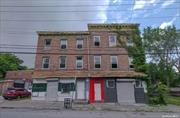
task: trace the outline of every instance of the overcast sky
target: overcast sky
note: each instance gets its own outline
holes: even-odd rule
[[[163,27],[174,24],[180,30],[180,0],[0,0],[0,51],[25,51],[34,52],[34,47],[37,43],[37,36],[36,31],[78,31],[87,30],[87,24],[90,23],[139,23],[141,30],[148,26],[165,28]],[[34,55],[29,55],[17,55],[24,60],[24,64],[30,67],[34,67]],[[28,49],[11,49],[6,47],[9,47],[1,44],[16,45],[31,45],[20,48],[30,48]]]

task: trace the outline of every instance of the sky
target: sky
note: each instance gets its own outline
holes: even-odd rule
[[[90,23],[139,23],[141,32],[143,32],[143,29],[149,26],[153,27],[157,27],[164,28],[170,25],[175,25],[177,29],[180,29],[180,0],[0,0],[0,51],[13,51],[36,52],[35,47],[37,44],[37,39],[38,39],[36,31],[82,31],[87,30],[87,24]],[[35,55],[25,54],[18,54],[17,56],[24,60],[24,64],[31,68],[34,68]]]

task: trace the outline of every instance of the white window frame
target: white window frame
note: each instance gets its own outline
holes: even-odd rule
[[[107,88],[115,88],[115,80],[107,80],[106,83]],[[114,87],[110,87],[108,83],[110,81],[112,81],[114,83],[113,86]]]
[[[67,43],[67,39],[60,39],[60,48],[62,49],[66,49],[68,47]],[[62,44],[62,41],[65,41],[66,48],[61,48]]]
[[[77,56],[76,59],[76,69],[83,69],[83,61],[83,57],[81,56]],[[78,68],[77,64],[80,62],[82,65],[82,67],[80,68]],[[82,59],[82,60],[77,60],[78,57],[81,57]]]
[[[77,39],[76,42],[76,48],[81,49],[83,48],[83,43],[84,43],[83,39]],[[82,45],[82,48],[78,48],[78,44]],[[79,43],[79,41],[80,41],[80,42]]]
[[[94,56],[94,65],[94,69],[101,69],[101,56]],[[99,57],[100,61],[100,68],[96,68],[95,66],[96,64],[95,61],[96,62],[95,58],[98,57]]]
[[[132,61],[133,63],[133,58],[132,57],[128,57],[129,67],[130,69],[134,69],[135,68],[131,68],[130,65],[133,65]]]
[[[135,83],[135,88],[143,88],[143,82],[140,80],[136,80]],[[138,87],[136,83],[137,81],[141,83],[140,84]]]
[[[101,37],[99,36],[93,36],[93,44],[95,47],[99,47],[98,46],[95,45],[95,39],[98,38],[99,40],[99,46],[101,45]]]
[[[48,57],[43,57],[42,60],[42,69],[49,69],[50,65],[50,58]],[[48,68],[44,68],[45,59],[49,59],[48,62]]]
[[[50,49],[51,48],[52,40],[53,39],[45,39],[44,42],[44,48],[46,49]],[[50,40],[50,45],[48,47],[46,44],[47,40]]]
[[[65,56],[60,56],[59,61],[59,69],[66,69],[66,63],[67,57]],[[61,57],[65,57],[65,67],[63,68],[60,67],[61,61]]]
[[[110,36],[109,37],[109,47],[117,46],[117,36],[112,35]],[[112,43],[111,41],[111,37],[114,37],[115,41],[115,42]]]
[[[114,56],[110,56],[111,68],[112,69],[117,69],[118,67],[118,56]],[[116,58],[117,66],[117,68],[112,68],[112,64],[113,60],[112,62],[113,58],[114,57]]]

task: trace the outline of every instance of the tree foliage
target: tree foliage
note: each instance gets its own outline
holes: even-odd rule
[[[150,78],[154,83],[155,79],[156,81],[160,81],[168,86],[169,86],[172,84],[173,80],[177,78],[175,73],[176,73],[174,69],[175,66],[180,59],[180,55],[179,54],[180,52],[179,47],[179,43],[178,43],[180,39],[176,37],[178,36],[177,33],[175,26],[169,26],[164,29],[148,27],[144,29],[144,33],[143,35],[145,51],[146,51],[148,59],[151,63],[148,69],[148,74]]]
[[[125,34],[126,36],[130,35],[130,39],[132,40],[132,44],[134,45],[127,45],[125,40],[122,40],[120,37],[122,33],[121,32],[120,30],[118,33],[118,40],[122,47],[126,49],[128,52],[129,57],[132,57],[133,58],[133,62],[132,62],[134,66],[135,71],[141,72],[145,72],[146,70],[146,62],[145,53],[143,45],[142,38],[141,38],[139,29],[137,29],[133,31],[129,34]]]
[[[176,26],[169,26],[164,29],[156,28],[154,28],[148,27],[144,29],[144,35],[143,33],[144,42],[144,46],[147,53],[151,53],[147,56],[149,56],[152,62],[156,63],[160,63],[161,65],[173,67],[180,59],[180,54],[179,56],[180,50],[180,45],[179,47],[180,38],[176,37],[178,36],[177,31],[175,27]]]
[[[20,65],[23,63],[23,60],[20,59],[16,56],[12,54],[0,54],[0,77],[1,79],[5,77],[6,71],[19,70],[23,70],[28,68],[25,66]]]

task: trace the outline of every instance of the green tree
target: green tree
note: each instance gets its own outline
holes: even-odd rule
[[[170,83],[173,78],[174,80],[174,71],[173,67],[175,67],[176,63],[179,62],[180,58],[179,53],[178,47],[179,49],[179,45],[178,43],[180,39],[178,38],[177,37],[177,32],[175,26],[169,26],[164,29],[147,27],[147,28],[144,29],[144,33],[143,35],[145,51],[149,54],[147,54],[148,59],[151,63],[155,63],[158,68],[157,70],[158,74],[156,75],[156,79],[158,79],[169,87],[171,83]]]
[[[123,34],[122,31],[118,31],[117,34],[118,32],[118,40],[123,48],[125,48],[128,52],[129,57],[132,57],[133,58],[133,62],[132,62],[134,66],[135,70],[135,71],[142,72],[146,72],[146,64],[145,51],[143,46],[142,37],[141,38],[139,29],[136,29],[130,32],[132,33],[129,34],[125,32]],[[134,45],[127,45],[125,39],[124,41],[121,37],[122,34],[126,36],[129,36],[130,38],[131,41],[132,39],[132,44]]]
[[[0,79],[3,79],[5,77],[6,71],[19,70],[23,70],[28,68],[25,66],[20,65],[23,63],[23,60],[20,59],[16,56],[12,54],[0,54]]]

